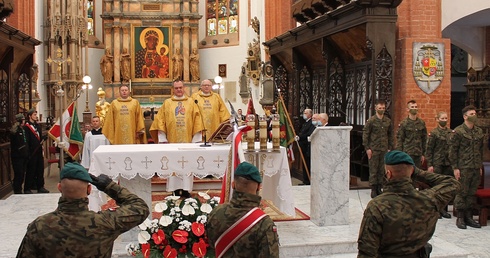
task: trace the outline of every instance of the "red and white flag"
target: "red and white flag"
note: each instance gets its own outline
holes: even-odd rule
[[[48,132],[49,137],[58,143],[63,142],[64,144],[64,150],[75,160],[79,154],[81,149],[80,145],[83,145],[83,139],[82,134],[80,128],[76,106],[76,102],[72,102],[64,112],[61,117],[62,121],[63,128],[60,128],[60,119],[58,118],[55,124],[51,128]]]
[[[234,131],[230,136],[232,137],[231,142],[231,161],[228,162],[228,165],[223,178],[221,191],[220,198],[220,203],[228,202],[231,198],[233,191],[231,185],[231,181],[232,183],[234,177],[234,173],[236,169],[241,162],[245,161],[245,158],[242,146],[242,135],[246,132],[253,129],[249,126],[242,126],[238,127],[235,123],[234,125]]]

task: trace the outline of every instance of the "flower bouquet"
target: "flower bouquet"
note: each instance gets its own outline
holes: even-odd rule
[[[178,196],[169,196],[155,205],[155,212],[162,215],[159,219],[147,220],[138,227],[142,230],[138,236],[139,245],[130,242],[126,248],[129,255],[146,258],[161,257],[169,258],[184,257],[215,257],[214,252],[211,253],[208,249],[209,245],[205,232],[205,225],[207,221],[207,217],[214,207],[219,204],[219,197],[215,197],[211,198],[208,194],[199,192],[199,198],[192,198],[182,199]]]

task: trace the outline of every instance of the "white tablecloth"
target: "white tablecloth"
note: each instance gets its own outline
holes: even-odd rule
[[[101,145],[92,154],[89,172],[95,175],[106,174],[113,178],[121,177],[130,181],[138,175],[145,179],[149,179],[156,174],[161,177],[167,178],[173,174],[183,176],[193,175],[201,179],[208,175],[212,175],[218,178],[223,178],[227,164],[230,145],[214,145],[210,147],[199,147],[199,144],[141,144],[137,145]],[[248,152],[244,155],[249,162],[256,165],[263,174],[263,182],[262,197],[273,202],[281,211],[291,216],[295,216],[294,204],[290,174],[285,148],[282,147],[280,151],[274,152],[267,151],[255,152]]]

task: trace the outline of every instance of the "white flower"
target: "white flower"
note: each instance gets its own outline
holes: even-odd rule
[[[132,243],[129,243],[126,247],[127,253],[131,256],[136,256],[136,252],[138,252],[140,250],[139,245],[135,245],[135,244],[131,242]]]
[[[160,225],[164,226],[165,227],[171,224],[173,220],[172,217],[168,216],[162,216],[159,221]]]
[[[200,208],[201,211],[205,213],[208,213],[209,214],[212,210],[213,209],[210,204],[206,203],[204,203]]]
[[[182,213],[187,216],[189,215],[193,215],[195,214],[195,210],[192,206],[187,203],[183,206],[182,211]]]
[[[165,200],[170,200],[175,201],[180,199],[180,197],[178,196],[169,196],[165,197]]]
[[[173,208],[175,212],[180,212],[180,210],[181,212],[180,207],[175,207]]]
[[[150,220],[147,218],[143,223],[139,225],[139,227],[141,230],[145,230],[151,226],[151,220]]]
[[[218,203],[220,202],[220,197],[216,196],[211,199],[211,200]]]
[[[206,224],[207,220],[207,216],[205,215],[201,215],[196,218],[196,222],[204,224]]]
[[[184,200],[186,204],[187,203],[197,203],[197,200],[193,198],[188,198]]]
[[[138,235],[138,241],[140,244],[144,244],[148,242],[147,241],[151,238],[150,234],[146,231],[141,231]]]
[[[199,197],[200,195],[203,199],[208,200],[210,199],[210,197],[207,193],[201,192],[197,193],[199,194]]]
[[[155,211],[160,213],[166,210],[167,210],[168,207],[166,202],[159,202],[161,203],[157,203],[155,206]]]

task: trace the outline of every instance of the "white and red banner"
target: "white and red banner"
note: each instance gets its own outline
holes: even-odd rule
[[[231,133],[232,138],[231,149],[231,158],[228,163],[227,169],[223,178],[220,199],[220,203],[224,203],[227,202],[231,199],[233,190],[231,186],[231,182],[233,181],[234,176],[234,172],[239,164],[245,160],[245,158],[241,142],[242,142],[242,135],[246,132],[253,129],[249,126],[242,126],[238,127],[235,123],[234,126],[234,130],[232,134]]]
[[[83,145],[83,139],[82,134],[80,128],[76,106],[76,102],[72,102],[64,112],[61,117],[61,121],[62,129],[60,126],[60,119],[58,118],[56,122],[48,132],[48,135],[59,144],[60,142],[64,142],[64,151],[66,151],[71,158],[76,159],[80,153],[81,147],[80,145]]]

